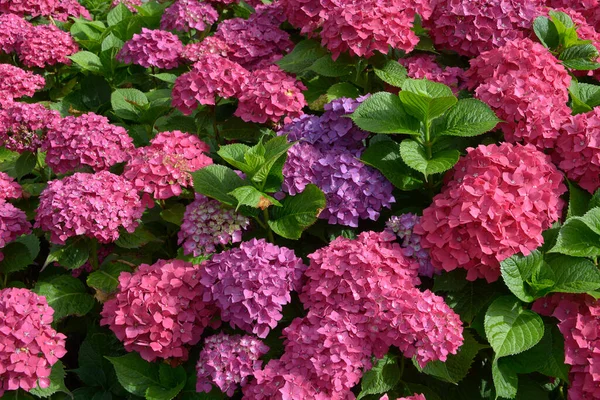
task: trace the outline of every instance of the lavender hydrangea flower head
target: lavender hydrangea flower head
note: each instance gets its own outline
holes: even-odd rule
[[[407,213],[399,216],[392,216],[386,223],[386,230],[390,231],[402,240],[401,245],[404,255],[419,263],[419,275],[423,276],[432,277],[435,270],[430,258],[429,252],[421,246],[421,236],[413,232],[413,228],[420,221],[420,217],[411,213]]]

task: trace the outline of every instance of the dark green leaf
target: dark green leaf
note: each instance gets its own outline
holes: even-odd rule
[[[340,77],[348,75],[353,72],[354,68],[352,63],[343,56],[334,61],[330,55],[325,55],[318,59],[310,66],[310,70],[320,75],[327,77]]]
[[[331,86],[327,91],[327,98],[328,102],[340,98],[358,98],[361,94],[360,90],[355,86],[347,82],[341,82]]]
[[[385,92],[380,92],[374,94],[364,101],[361,104],[351,116],[356,125],[367,131],[377,133],[402,133],[412,135],[419,135],[419,121],[407,113],[399,97],[393,94]]]
[[[140,225],[132,234],[121,229],[119,239],[114,243],[119,247],[127,249],[136,249],[141,247],[153,241],[159,240],[152,233]]]
[[[122,3],[120,3],[110,11],[107,16],[107,21],[109,26],[113,26],[130,17],[134,14]]]
[[[325,207],[326,203],[324,194],[317,186],[310,184],[306,186],[303,192],[291,197],[288,197],[282,201],[282,207],[277,207],[272,210],[272,218],[268,223],[272,230],[279,235],[288,239],[299,239],[303,231],[315,222],[319,214]]]
[[[577,257],[597,257],[600,253],[600,236],[593,230],[579,217],[574,217],[567,220],[565,224],[561,227],[556,244],[549,252],[560,253]]]
[[[79,236],[77,237],[69,238],[64,245],[53,245],[50,250],[46,265],[50,262],[55,261],[62,266],[70,270],[79,268],[89,259],[90,241],[87,237]]]
[[[368,371],[364,375],[361,381],[361,391],[357,398],[359,400],[368,395],[373,394],[382,394],[394,388],[398,383],[400,379],[400,369],[398,365],[397,356],[386,354],[382,359],[378,360],[376,364]]]
[[[236,206],[237,200],[232,196],[229,193],[239,187],[244,185],[244,181],[231,169],[221,165],[213,164],[192,173],[195,191],[209,197],[213,198],[231,206]]]
[[[58,275],[45,280],[38,281],[33,291],[41,296],[45,296],[49,306],[54,309],[54,321],[57,321],[68,315],[73,315],[82,316],[88,313],[92,308],[95,302],[92,296],[86,293],[86,288],[81,281],[69,275]]]
[[[564,338],[562,334],[556,325],[552,325],[547,329],[551,330],[552,342],[552,347],[550,352],[548,352],[544,363],[538,370],[539,372],[548,376],[559,378],[565,382],[569,382],[569,366],[565,365]]]
[[[110,294],[116,291],[119,283],[118,279],[120,274],[123,272],[130,272],[132,271],[131,267],[117,261],[112,261],[103,264],[100,269],[91,273],[87,278],[87,285],[97,290],[99,290],[107,294]]]
[[[495,358],[492,364],[492,374],[497,397],[500,397],[512,399],[516,397],[518,386],[518,377],[515,371],[505,364],[505,360]]]
[[[287,54],[276,63],[283,70],[290,73],[298,74],[307,70],[319,59],[326,55],[327,51],[319,45],[319,42],[311,39],[307,39],[300,42],[295,46],[291,53]]]
[[[362,153],[361,160],[366,164],[376,168],[395,186],[400,189],[405,191],[418,189],[422,187],[422,180],[413,176],[414,174],[401,159],[399,143],[389,140],[373,143]]]
[[[131,120],[136,120],[140,117],[141,111],[143,111],[149,103],[148,99],[144,93],[136,89],[129,88],[127,89],[118,89],[113,92],[111,96],[111,102],[114,113],[121,118]]]
[[[144,397],[148,389],[152,386],[156,386],[160,387],[159,368],[157,364],[150,363],[142,359],[139,354],[134,352],[120,357],[106,357],[114,366],[118,381],[127,391],[135,395]]]
[[[485,285],[475,284],[472,282],[467,282],[463,289],[449,292],[446,296],[446,302],[456,313],[460,315],[461,319],[467,323],[471,323],[474,319],[494,297],[495,293],[487,288]]]
[[[103,65],[99,57],[95,54],[91,52],[87,51],[79,51],[71,56],[67,56],[84,70],[97,73],[102,70]]]
[[[440,291],[451,292],[456,292],[460,291],[465,288],[468,283],[466,279],[466,273],[464,269],[456,269],[449,272],[443,272],[442,274],[434,276],[434,282],[433,291],[436,292]]]
[[[489,106],[477,99],[461,99],[447,114],[445,120],[445,128],[438,134],[445,136],[473,137],[484,133],[494,129],[500,121],[496,116]]]
[[[592,261],[586,258],[580,258],[557,254],[549,254],[546,258],[549,267],[553,272],[555,285],[551,288],[551,292],[578,293],[584,293],[594,291],[600,289],[600,271]]]
[[[568,179],[569,195],[569,201],[567,217],[568,218],[575,216],[583,216],[587,212],[589,203],[591,199],[591,195],[586,191],[582,189],[577,185],[569,180]]]
[[[558,47],[559,43],[559,35],[555,25],[549,18],[542,16],[538,16],[534,21],[533,28],[536,35],[542,44],[546,47],[550,49],[554,49]]]
[[[171,400],[182,390],[186,383],[187,377],[184,368],[180,366],[173,368],[165,364],[159,364],[159,375],[160,385],[151,385],[146,391],[145,396],[147,400]]]
[[[4,258],[0,263],[0,271],[5,274],[24,270],[31,264],[33,263],[38,254],[40,249],[39,240],[35,235],[27,235],[20,237],[13,242],[5,246],[2,251]]]
[[[18,179],[32,172],[36,165],[37,160],[35,154],[27,151],[21,154],[17,159],[15,165],[15,171]]]
[[[166,221],[179,226],[183,223],[182,222],[186,207],[180,203],[176,203],[165,209],[160,212],[161,217]]]

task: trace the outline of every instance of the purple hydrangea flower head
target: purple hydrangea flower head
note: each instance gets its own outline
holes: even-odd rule
[[[432,277],[435,270],[430,258],[429,252],[421,246],[421,235],[414,233],[413,228],[420,221],[420,217],[411,213],[407,213],[400,216],[392,216],[386,223],[386,230],[393,232],[398,238],[402,239],[401,244],[405,256],[413,259],[419,263],[419,275],[424,276]]]

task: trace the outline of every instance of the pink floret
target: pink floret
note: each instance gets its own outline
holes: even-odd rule
[[[162,30],[188,31],[194,29],[200,32],[204,31],[217,21],[219,16],[217,11],[211,5],[195,0],[177,0],[174,4],[167,8],[163,14],[160,26]]]
[[[171,69],[175,68],[180,64],[183,45],[177,36],[172,33],[161,30],[151,30],[146,28],[142,28],[142,32],[138,34],[134,34],[132,39],[126,42],[117,55],[117,59],[122,62],[128,64],[135,64],[146,68],[155,67],[166,69]]]
[[[0,105],[7,107],[10,101],[26,96],[31,97],[38,91],[44,88],[45,84],[45,79],[41,76],[9,64],[0,64]]]
[[[78,46],[69,33],[61,30],[54,25],[38,25],[26,30],[16,50],[20,60],[25,66],[43,68],[57,64],[71,64],[71,60],[67,57],[75,53],[79,50]]]
[[[5,108],[0,108],[0,146],[3,146],[10,150],[20,153],[27,151],[34,152],[41,147],[48,131],[58,123],[60,119],[60,114],[56,111],[46,109],[41,103],[23,103],[16,102],[7,104]]]
[[[21,197],[23,193],[21,187],[18,183],[14,181],[14,179],[4,172],[0,172],[0,200],[17,199]]]

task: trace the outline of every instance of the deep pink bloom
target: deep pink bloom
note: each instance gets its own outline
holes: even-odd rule
[[[306,34],[310,34],[321,26],[324,20],[325,19],[321,16],[322,8],[320,0],[279,0],[278,2],[283,9],[288,22],[296,28],[301,29],[301,33]]]
[[[457,268],[467,269],[467,280],[484,278],[490,283],[500,278],[500,261],[520,252],[526,255],[543,243],[542,231],[549,228],[559,217],[564,203],[559,197],[566,191],[562,175],[550,161],[547,156],[530,145],[525,146],[503,143],[467,149],[468,154],[457,163],[441,193],[435,196],[431,205],[424,210],[420,223],[415,228],[415,233],[422,235],[421,245],[430,251],[432,262],[436,268],[451,271]]]
[[[0,199],[0,249],[16,239],[20,236],[31,232],[31,226],[27,219],[26,214],[21,210],[17,208],[3,199]],[[0,261],[2,261],[4,257],[0,251]]]
[[[176,260],[160,260],[151,265],[143,264],[133,273],[124,272],[120,273],[118,292],[114,298],[106,302],[101,313],[100,325],[107,325],[123,343],[127,351],[137,351],[146,361],[153,361],[157,358],[187,360],[190,347],[198,343],[205,328],[210,325],[215,312],[215,307],[203,300],[205,290],[199,283],[200,268],[185,261]]]
[[[134,34],[132,39],[126,42],[117,55],[117,59],[122,62],[128,64],[136,64],[146,68],[153,67],[168,69],[176,68],[180,64],[183,45],[177,36],[172,33],[161,30],[151,30],[146,28],[142,28],[142,32],[138,34]]]
[[[69,20],[70,17],[82,18],[85,19],[92,20],[91,16],[88,10],[80,4],[78,0],[60,0],[52,12],[52,16],[57,20],[65,22]]]
[[[55,331],[52,326],[54,310],[48,304],[45,298],[27,289],[7,288],[0,291],[0,398],[5,392],[21,389],[28,391],[35,387],[46,388],[50,386],[50,379],[51,367],[66,354],[65,343],[66,336]]]
[[[200,32],[205,30],[217,21],[219,16],[217,11],[211,5],[195,0],[177,0],[174,4],[167,8],[163,14],[160,26],[162,30],[188,31],[194,29]]]
[[[12,13],[21,16],[29,16],[33,17],[50,15],[57,5],[60,0],[0,0],[0,13]]]
[[[35,227],[51,233],[51,243],[64,244],[68,238],[80,235],[84,235],[96,239],[103,244],[115,241],[119,238],[119,227],[131,233],[135,230],[144,210],[142,203],[133,185],[125,179],[106,171],[102,171],[94,174],[78,173],[60,180],[53,180],[49,182],[47,188],[40,194],[40,203],[37,209],[37,215]]]
[[[213,160],[204,153],[209,151],[209,146],[195,136],[178,131],[171,132],[161,132],[150,142],[150,146],[139,148],[133,153],[132,157],[126,164],[123,176],[134,184],[137,190],[147,193],[152,194],[155,199],[164,199],[180,195],[183,187],[192,185],[191,173],[211,164]]]
[[[265,123],[269,121],[276,122],[288,122],[303,114],[302,108],[307,104],[302,91],[307,89],[303,83],[282,71],[279,67],[273,65],[266,69],[257,70],[251,73],[239,97],[239,103],[235,115],[247,122]]]
[[[5,107],[9,106],[8,103],[14,99],[17,99],[25,96],[32,97],[36,91],[43,89],[45,85],[45,79],[41,76],[9,64],[0,64],[0,104]]]
[[[0,200],[13,199],[17,199],[21,197],[23,193],[21,187],[18,183],[14,181],[14,179],[4,172],[0,172]]]
[[[182,54],[183,58],[191,62],[197,62],[206,55],[211,54],[219,55],[226,58],[231,49],[229,45],[220,38],[215,36],[208,36],[202,42],[190,43],[184,47]]]
[[[27,31],[33,27],[33,25],[20,16],[8,13],[4,14],[0,14],[0,49],[4,52],[8,54],[16,51],[18,44]]]
[[[34,103],[30,104],[17,102],[7,104],[5,108],[0,108],[0,146],[3,146],[10,150],[21,153],[25,151],[35,152],[42,144],[48,130],[52,128],[60,119],[60,114],[56,111],[46,109],[41,103]]]
[[[42,68],[57,64],[71,64],[71,60],[67,57],[77,52],[79,47],[68,32],[64,32],[54,25],[37,25],[25,31],[23,37],[18,43],[17,51],[20,60],[25,66]]]
[[[465,87],[465,71],[457,67],[441,67],[435,60],[435,56],[422,54],[398,60],[398,62],[407,68],[408,76],[414,79],[426,79],[444,84],[450,87],[455,94]]]

